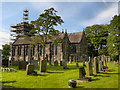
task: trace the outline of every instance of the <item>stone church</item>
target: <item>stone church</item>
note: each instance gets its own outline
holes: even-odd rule
[[[84,31],[82,32],[71,33],[67,33],[67,31],[65,30],[60,33],[58,37],[62,39],[64,39],[64,41],[59,43],[58,46],[52,45],[52,43],[53,42],[49,41],[48,42],[45,49],[45,53],[48,61],[50,60],[53,61],[57,60],[59,61],[65,59],[63,60],[71,61],[69,60],[74,61],[80,61],[87,60],[87,43]],[[32,29],[29,27],[27,27],[28,22],[26,22],[27,18],[27,14],[28,10],[24,11],[25,18],[26,20],[22,22],[21,23],[14,26],[11,26],[11,27],[16,29],[11,30],[11,32],[15,32],[15,34],[10,34],[17,37],[14,41],[11,46],[11,58],[15,60],[16,61],[25,61],[29,62],[30,61],[30,57],[32,57],[33,60],[42,60],[43,58],[43,49],[41,45],[39,43],[38,45],[31,48],[30,47],[31,42],[28,40],[27,40],[20,36],[23,35],[27,35],[31,37],[35,35],[31,34],[28,34],[28,32]]]

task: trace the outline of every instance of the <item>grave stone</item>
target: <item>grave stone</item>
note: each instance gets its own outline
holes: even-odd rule
[[[73,62],[75,62],[75,56],[73,56]]]
[[[108,61],[108,56],[105,56],[106,60],[107,63]]]
[[[76,64],[76,67],[79,67],[78,61]]]
[[[60,61],[60,66],[64,66],[62,64],[62,61]]]
[[[27,64],[26,69],[26,75],[32,74],[34,70],[34,65],[32,64]]]
[[[84,78],[86,74],[84,67],[80,67],[79,70],[79,78]]]
[[[108,56],[108,62],[112,61],[110,60],[110,56]]]
[[[90,61],[86,62],[87,70],[87,76],[90,76],[90,62],[88,62]]]
[[[101,59],[103,62],[104,60],[104,56],[102,54]]]
[[[63,52],[61,52],[61,62],[63,59]]]
[[[89,77],[85,77],[86,73],[84,67],[80,67],[79,70],[79,77],[77,81],[78,82],[86,82],[91,81],[91,78]]]
[[[66,60],[63,60],[62,65],[63,65],[63,69],[66,69],[67,68],[67,64]]]
[[[19,70],[24,69],[25,70],[26,69],[26,65],[27,65],[26,61],[19,61],[18,64],[18,68]]]
[[[2,66],[4,67],[8,67],[8,61],[10,60],[6,59],[3,59],[2,62]]]
[[[45,60],[41,60],[40,65],[40,70],[41,74],[42,72],[46,72],[47,66],[47,61]]]
[[[34,68],[37,68],[38,66],[38,60],[31,60],[31,64],[35,65],[34,66]]]
[[[14,58],[11,58],[11,65],[14,66],[18,66],[18,61],[15,61]]]
[[[104,66],[107,66],[107,63],[105,58],[104,62]]]
[[[58,61],[56,59],[54,62],[54,66],[58,66]]]
[[[103,69],[102,61],[99,61],[99,64],[100,68],[99,66],[101,72]]]
[[[70,55],[69,57],[69,61],[71,65],[72,64],[72,60]]]

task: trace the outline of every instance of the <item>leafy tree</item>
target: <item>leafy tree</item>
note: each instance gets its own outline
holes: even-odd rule
[[[65,22],[61,19],[61,17],[56,14],[57,11],[53,8],[51,8],[43,11],[45,12],[41,14],[40,15],[38,19],[34,21],[31,21],[32,24],[29,25],[34,26],[30,32],[28,33],[33,33],[36,35],[33,37],[26,37],[29,38],[30,41],[31,39],[32,43],[30,44],[35,45],[37,45],[39,43],[43,48],[43,59],[45,59],[45,48],[48,40],[52,41],[53,44],[57,45],[59,41],[60,43],[61,39],[57,37],[59,34],[59,30],[56,30],[55,27],[56,26],[60,25]],[[51,64],[51,61],[50,62]]]
[[[109,55],[111,56],[113,60],[118,60],[118,58],[120,54],[120,15],[117,16],[116,14],[113,18],[113,20],[111,20],[109,28],[109,35],[107,41],[109,43],[107,43]]]
[[[105,54],[106,55],[107,54],[106,50],[107,48],[106,43],[107,43],[108,29],[107,30],[108,25],[92,25],[94,26],[89,26],[85,28],[85,33],[87,38],[88,46],[88,55],[93,57],[94,56]]]
[[[5,59],[8,59],[8,56],[10,56],[10,45],[6,44],[1,46],[3,47],[2,54]]]

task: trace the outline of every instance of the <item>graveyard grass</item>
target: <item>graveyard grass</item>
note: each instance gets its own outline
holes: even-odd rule
[[[71,88],[68,85],[68,80],[72,79],[73,80],[77,80],[79,77],[79,70],[75,63],[73,64],[68,64],[69,69],[62,70],[62,66],[59,65],[58,67],[56,66],[51,66],[50,68],[48,64],[47,69],[47,73],[39,73],[39,67],[35,69],[37,71],[38,75],[26,75],[26,71],[24,70],[18,70],[18,67],[16,66],[8,66],[16,69],[16,72],[3,72],[2,75],[2,83],[3,85],[12,86],[18,88]],[[94,79],[90,82],[85,82],[77,83],[76,88],[118,88],[118,63],[115,67],[113,63],[114,62],[107,63],[109,70],[109,72],[101,72],[96,75],[98,76],[92,76],[92,79]],[[79,63],[79,66],[82,66],[82,63]],[[85,69],[86,71],[86,68]]]

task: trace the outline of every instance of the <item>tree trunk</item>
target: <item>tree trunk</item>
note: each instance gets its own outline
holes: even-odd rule
[[[45,60],[45,45],[43,45],[43,60]]]

